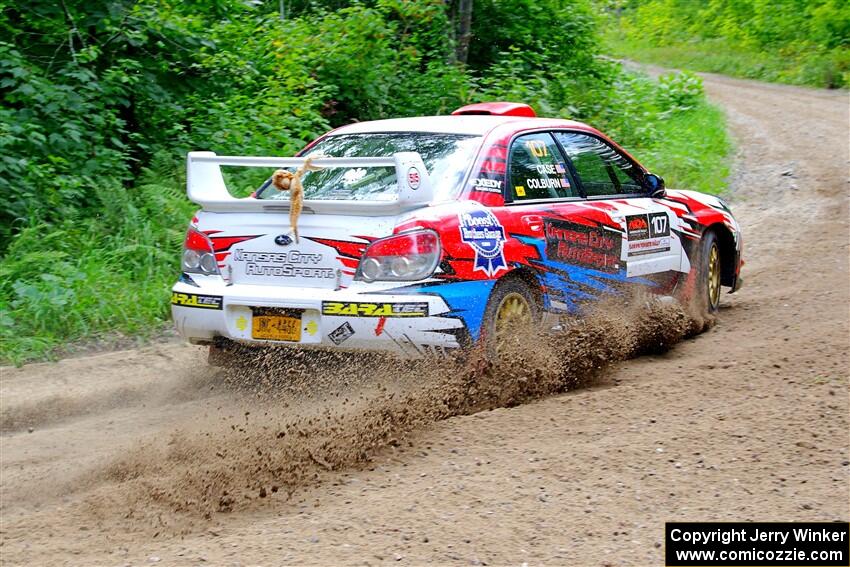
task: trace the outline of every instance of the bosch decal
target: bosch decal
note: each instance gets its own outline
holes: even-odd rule
[[[366,317],[427,317],[429,313],[429,306],[427,302],[376,303],[368,302],[349,302],[323,301],[322,306],[322,314],[333,316]]]
[[[208,309],[221,310],[223,307],[223,298],[219,296],[173,292],[171,298],[171,304],[184,307],[203,308]]]
[[[477,210],[459,214],[459,228],[462,241],[472,247],[475,253],[475,261],[473,269],[482,271],[488,276],[493,276],[503,269],[507,269],[504,254],[505,232],[503,227],[495,216],[488,210]]]
[[[547,259],[588,267],[607,272],[617,272],[620,267],[620,258],[622,247],[622,239],[620,233],[600,227],[588,226],[575,223],[551,219],[544,219],[544,227]]]

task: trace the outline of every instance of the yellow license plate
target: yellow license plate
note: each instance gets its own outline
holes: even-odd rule
[[[301,321],[300,317],[292,317],[280,315],[267,315],[257,316],[255,315],[252,320],[252,338],[259,339],[299,342],[301,337]]]

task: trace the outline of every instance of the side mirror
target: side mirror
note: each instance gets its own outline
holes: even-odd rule
[[[648,172],[645,176],[645,181],[651,197],[656,198],[662,198],[666,196],[666,192],[665,183],[662,177]]]

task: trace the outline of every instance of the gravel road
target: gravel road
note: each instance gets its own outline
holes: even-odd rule
[[[587,385],[555,396],[491,395],[481,412],[450,397],[421,387],[446,379],[406,369],[357,371],[336,360],[323,367],[305,360],[300,378],[272,397],[275,384],[246,384],[209,372],[198,349],[177,343],[1,370],[0,385],[0,558],[3,564],[98,565],[465,564],[662,565],[664,521],[850,520],[850,439],[848,421],[850,326],[848,93],[770,85],[705,74],[706,92],[724,108],[738,149],[731,201],[745,232],[746,286],[737,294],[725,297],[718,323],[708,332],[686,339],[667,352],[611,363]],[[531,354],[544,367],[562,350]],[[376,377],[389,375],[400,380],[386,389]],[[634,339],[645,328],[633,326],[619,332]],[[599,327],[584,336],[605,343]]]

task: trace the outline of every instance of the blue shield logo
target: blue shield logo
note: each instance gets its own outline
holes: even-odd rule
[[[507,269],[503,251],[505,239],[504,229],[495,216],[488,210],[477,210],[459,214],[459,228],[462,241],[472,247],[476,255],[473,269],[482,271],[488,276],[496,275],[500,269]]]

